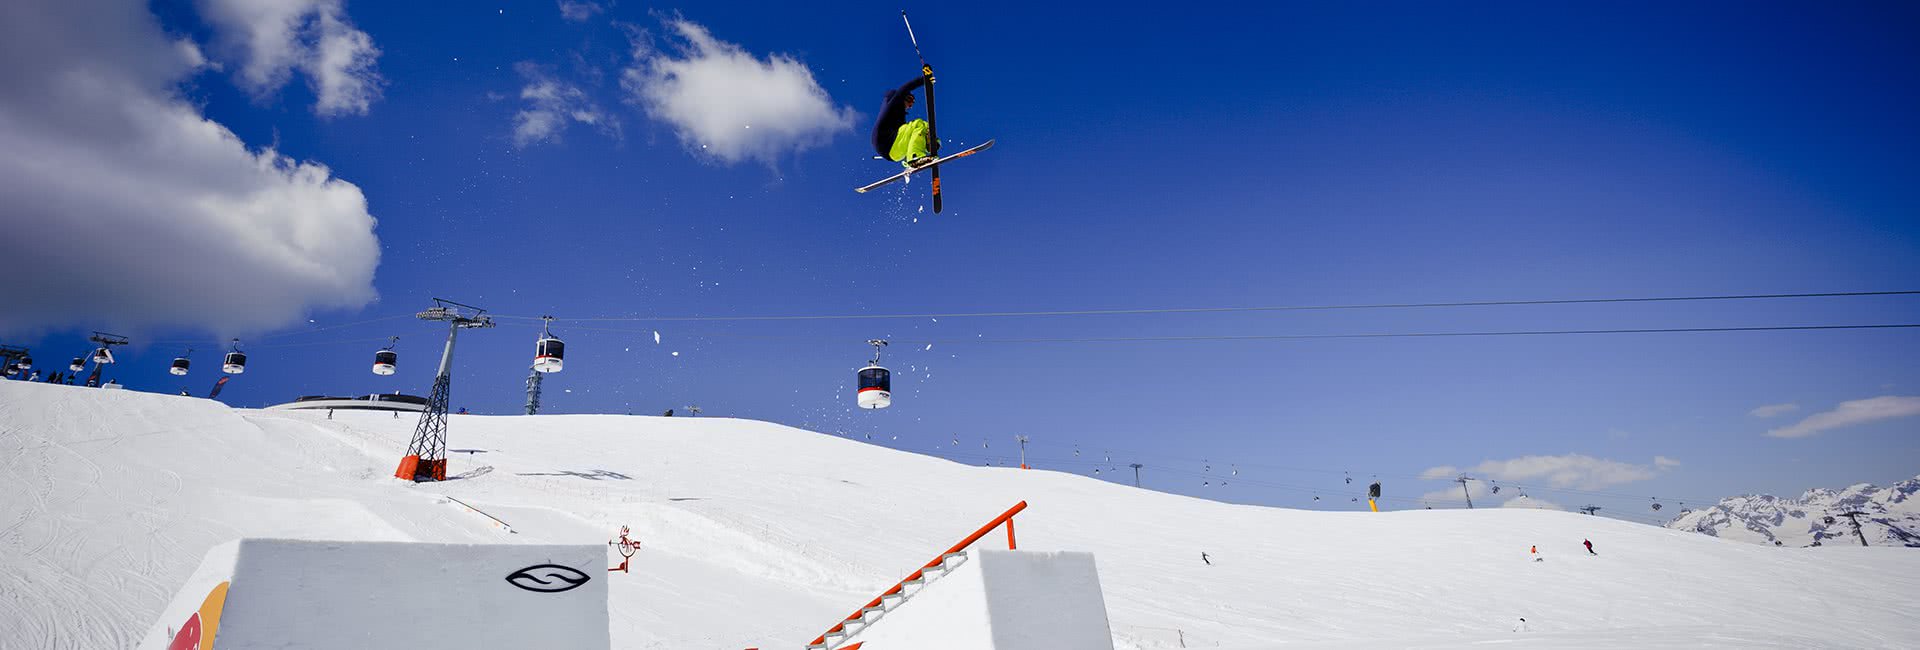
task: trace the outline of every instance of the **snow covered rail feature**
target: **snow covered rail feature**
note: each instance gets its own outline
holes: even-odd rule
[[[1021,501],[951,547],[836,624],[807,644],[809,650],[835,648],[836,644],[850,637],[847,624],[867,625],[887,611],[884,606],[891,599],[904,600],[906,587],[924,583],[928,580],[927,570],[938,570],[944,573],[951,570],[958,562],[949,567],[949,559],[965,560],[964,550],[1004,523],[1007,531],[1008,550],[1017,550],[1012,518],[1028,506],[1027,502]]]

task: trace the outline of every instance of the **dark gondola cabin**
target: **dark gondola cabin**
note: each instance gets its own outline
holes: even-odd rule
[[[388,376],[395,374],[397,367],[397,353],[391,350],[383,350],[376,351],[372,367],[372,372],[377,375]]]
[[[27,370],[31,369],[34,360],[29,356],[22,356],[16,364],[20,370]]]
[[[109,348],[105,347],[99,347],[94,353],[92,359],[97,364],[109,364],[114,363],[114,358]]]
[[[229,374],[240,374],[244,372],[247,358],[244,353],[237,351],[226,353],[222,370]]]
[[[564,343],[550,333],[550,322],[555,319],[550,316],[543,316],[543,331],[536,343],[536,354],[533,364],[533,370],[543,373],[552,373],[561,371],[563,367],[564,355]]]
[[[534,369],[543,373],[559,372],[563,369],[564,344],[560,339],[549,336],[544,336],[536,343],[536,356],[534,360]]]
[[[190,361],[186,356],[174,358],[169,369],[170,374],[177,376],[183,376],[189,374],[190,365]]]
[[[70,362],[69,369],[70,372],[79,372],[83,370],[86,362],[84,357],[76,357]]]
[[[890,373],[888,369],[875,365],[871,365],[861,369],[858,373],[857,403],[860,408],[871,409],[887,408],[891,404],[890,381]]]

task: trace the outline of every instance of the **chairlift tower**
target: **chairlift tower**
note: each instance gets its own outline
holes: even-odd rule
[[[92,357],[95,365],[93,372],[89,375],[88,382],[92,382],[97,379],[104,385],[105,381],[103,374],[105,365],[114,363],[112,347],[130,344],[126,336],[94,331],[88,340],[101,346]]]
[[[24,359],[30,359],[29,350],[23,347],[0,345],[0,366],[4,366],[9,372],[9,376],[16,374],[23,374],[29,368],[20,368],[16,370],[14,364]]]
[[[527,398],[525,409],[526,415],[536,415],[540,405],[542,381],[545,373],[540,373],[536,367],[530,365],[529,374],[525,382]]]
[[[434,297],[435,306],[416,315],[420,320],[449,322],[449,334],[426,409],[422,413],[407,451],[395,473],[396,478],[418,481],[440,481],[446,478],[446,446],[447,418],[450,395],[450,375],[457,334],[461,329],[494,327],[494,323],[483,309]]]
[[[1851,523],[1854,531],[1863,546],[1869,546],[1868,542],[1857,519],[1860,516],[1868,516],[1871,523],[1871,517],[1869,513],[1857,511],[1848,511],[1840,515],[1847,517]]]
[[[1463,494],[1466,499],[1466,503],[1469,509],[1474,509],[1471,499],[1471,495],[1467,485],[1467,481],[1477,480],[1470,476],[1462,475],[1453,481],[1461,484],[1463,489]]]

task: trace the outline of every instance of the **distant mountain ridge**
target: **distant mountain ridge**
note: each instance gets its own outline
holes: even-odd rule
[[[1903,546],[1920,548],[1920,487],[1920,476],[1883,488],[1864,483],[1837,490],[1818,488],[1808,490],[1796,500],[1765,495],[1747,495],[1723,499],[1716,505],[1686,512],[1665,525],[1670,528],[1763,545],[1797,547],[1860,544],[1852,523],[1843,513],[1859,511],[1860,532],[1871,546]]]

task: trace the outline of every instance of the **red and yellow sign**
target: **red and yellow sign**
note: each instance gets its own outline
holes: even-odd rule
[[[167,650],[212,650],[225,600],[229,588],[230,582],[222,582],[210,592],[197,612],[191,616],[176,634]]]

